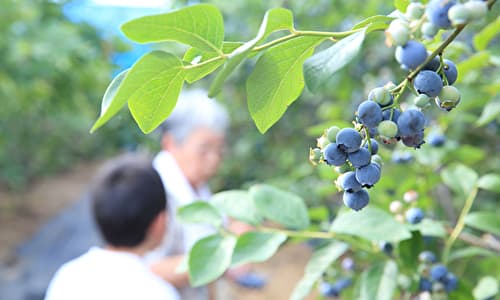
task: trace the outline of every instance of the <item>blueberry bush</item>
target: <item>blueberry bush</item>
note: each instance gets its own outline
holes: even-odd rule
[[[255,37],[245,42],[225,40],[223,17],[216,5],[197,4],[166,13],[131,20],[122,26],[122,31],[130,40],[140,43],[156,43],[171,41],[189,46],[181,56],[162,50],[155,50],[143,56],[130,68],[115,77],[104,94],[100,115],[91,130],[99,129],[126,105],[143,133],[150,133],[169,116],[184,85],[210,79],[209,97],[218,96],[240,65],[245,75],[245,91],[248,111],[258,130],[265,135],[283,116],[288,109],[304,92],[320,98],[337,79],[335,75],[358,60],[359,53],[371,50],[365,46],[386,48],[400,68],[391,79],[364,87],[356,77],[348,80],[363,92],[353,93],[358,99],[342,108],[350,117],[318,113],[318,119],[327,119],[310,130],[318,134],[316,144],[309,149],[309,160],[318,170],[318,179],[328,182],[329,189],[321,185],[310,193],[342,194],[334,202],[343,202],[344,207],[308,206],[302,194],[266,183],[252,184],[245,188],[227,190],[214,195],[210,202],[199,202],[181,208],[177,215],[183,222],[206,223],[218,228],[217,233],[200,240],[192,248],[183,269],[189,273],[192,286],[204,285],[218,278],[231,266],[268,260],[286,241],[309,241],[315,249],[302,278],[290,295],[290,299],[302,299],[316,287],[323,298],[338,297],[345,299],[493,299],[498,293],[498,261],[500,227],[495,200],[500,192],[499,158],[491,153],[498,153],[498,118],[499,114],[498,49],[490,47],[500,30],[500,22],[494,1],[464,1],[442,0],[419,1],[396,0],[391,12],[367,17],[340,31],[299,30],[295,25],[292,9],[272,8],[266,12]],[[224,215],[255,226],[252,231],[236,236],[224,228]],[[492,146],[481,135],[467,134],[468,142],[461,146],[456,137],[469,129],[493,131]],[[472,209],[477,199],[483,202],[480,209]],[[482,144],[490,153],[472,146]],[[459,39],[462,31],[466,38]],[[471,260],[480,261],[472,266]]]

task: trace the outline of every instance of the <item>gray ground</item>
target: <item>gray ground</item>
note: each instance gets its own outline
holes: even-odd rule
[[[82,199],[71,205],[39,229],[35,235],[17,248],[15,259],[7,265],[0,265],[0,300],[34,300],[43,299],[48,283],[58,268],[64,263],[84,253],[89,247],[100,243],[100,239],[91,218],[89,201],[84,196]]]

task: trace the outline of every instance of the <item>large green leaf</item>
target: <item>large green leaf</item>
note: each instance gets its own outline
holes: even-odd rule
[[[496,20],[488,24],[485,28],[475,35],[473,40],[475,48],[479,51],[486,49],[489,43],[494,37],[500,33],[500,16],[496,18]]]
[[[473,295],[476,300],[482,300],[489,299],[493,297],[499,293],[499,285],[497,279],[496,279],[492,276],[488,276],[481,278],[481,279],[473,290]]]
[[[287,237],[285,234],[277,232],[259,232],[251,231],[239,236],[232,257],[232,265],[238,265],[253,262],[261,262],[270,258],[278,249],[281,244],[285,241]]]
[[[93,132],[97,129],[103,125],[108,121],[126,104],[127,98],[123,97],[117,98],[115,96],[121,84],[125,78],[127,74],[129,69],[126,69],[117,75],[112,81],[107,88],[103,97],[101,105],[101,110],[99,118],[97,119],[90,131]]]
[[[419,254],[423,249],[423,241],[422,234],[418,231],[412,231],[412,238],[402,241],[398,245],[398,253],[401,260],[407,268],[413,270],[417,268],[419,262],[417,258]]]
[[[398,267],[394,261],[391,260],[384,263],[378,263],[374,265],[369,269],[363,272],[361,277],[360,300],[389,300],[393,299],[393,295],[397,284]]]
[[[247,191],[239,190],[232,190],[218,193],[212,196],[210,202],[213,205],[221,211],[229,216],[247,223],[254,225],[258,225],[262,220],[257,210],[256,205],[253,199]]]
[[[260,215],[287,227],[297,229],[307,228],[309,225],[309,219],[306,205],[303,199],[296,195],[265,184],[251,186],[249,193],[255,202],[257,210]]]
[[[180,207],[177,212],[177,217],[179,221],[186,223],[204,223],[212,225],[215,227],[222,225],[222,217],[219,213],[213,206],[206,202],[202,201],[196,201],[196,202]]]
[[[275,31],[286,29],[292,30],[293,26],[293,16],[290,10],[282,8],[274,8],[266,12],[256,37],[240,46],[232,53],[231,53],[222,70],[218,73],[209,90],[209,97],[213,97],[221,91],[223,83],[227,78],[236,68],[250,53],[254,47],[256,45],[270,34]]]
[[[479,70],[490,65],[490,61],[491,55],[486,49],[482,51],[478,52],[457,64],[457,69],[461,71],[457,79],[457,82],[461,82],[461,80],[466,77],[460,74],[467,74],[475,70]]]
[[[211,235],[196,242],[189,254],[188,262],[189,268],[189,278],[192,286],[200,286],[209,283],[224,273],[229,266],[230,266],[232,254],[236,243],[236,238],[232,236],[222,236],[217,234],[215,235]]]
[[[175,55],[161,51],[155,51],[145,55],[132,66],[117,92],[114,101],[124,101],[120,98],[126,98],[130,110],[132,115],[142,131],[148,134],[158,126],[168,117],[175,106],[184,81],[184,74],[181,61]]]
[[[476,123],[478,126],[483,126],[489,123],[494,120],[500,116],[500,100],[496,99],[497,100],[493,100],[487,104],[484,108],[482,113],[478,120],[477,119]]]
[[[441,176],[445,184],[451,189],[460,195],[467,196],[472,190],[476,184],[478,177],[477,173],[473,170],[465,165],[460,164],[456,164],[448,167],[442,171]]]
[[[319,37],[303,36],[282,43],[271,48],[259,58],[254,69],[247,80],[247,98],[249,111],[257,127],[261,133],[266,132],[274,123],[278,121],[285,112],[289,105],[293,103],[300,95],[304,87],[304,79],[302,70],[302,66],[305,60],[313,53],[314,47],[324,40],[326,37]]]
[[[351,210],[339,215],[332,224],[331,229],[334,233],[347,234],[361,237],[371,241],[383,241],[396,242],[411,238],[411,234],[409,230],[399,222],[395,220],[393,216],[380,209],[370,206],[369,206],[358,212]]]
[[[426,236],[441,237],[445,237],[446,235],[446,231],[444,227],[440,222],[425,218],[420,223],[416,224],[409,224],[408,227],[411,230],[419,230],[422,235]]]
[[[315,251],[305,269],[305,273],[303,277],[296,286],[290,298],[292,300],[298,300],[302,299],[309,294],[316,281],[317,281],[333,262],[348,250],[349,246],[347,244],[339,242],[330,242],[329,244]]]
[[[465,224],[469,226],[480,230],[489,232],[500,236],[500,219],[497,213],[493,212],[473,212],[468,214],[465,218]]]
[[[487,174],[480,177],[477,183],[479,188],[485,189],[493,192],[500,193],[500,174],[495,174],[491,173],[493,174]]]
[[[219,67],[225,62],[226,58],[221,58],[215,59],[221,55],[217,52],[211,52],[203,51],[197,48],[192,47],[186,51],[182,60],[190,64],[184,66],[185,71],[186,75],[186,82],[191,83],[201,79],[211,73]],[[224,42],[222,48],[224,54],[230,53],[243,44],[239,42]]]
[[[126,36],[132,40],[141,43],[168,41],[168,40],[180,42],[202,50],[219,52],[221,48],[224,37],[224,25],[222,16],[217,7],[209,4],[197,4],[173,12],[162,14],[142,17],[129,21],[122,25],[121,29]]]
[[[454,251],[450,253],[449,260],[450,262],[454,260],[468,258],[468,257],[479,256],[492,256],[497,255],[493,252],[482,248],[476,247],[468,247],[466,248],[462,248]]]
[[[401,12],[406,12],[407,7],[411,1],[409,0],[394,0],[394,6]]]
[[[353,30],[356,29],[362,28],[368,26],[372,24],[379,23],[384,23],[389,22],[395,19],[396,18],[388,16],[382,15],[376,15],[367,18],[359,22],[352,27]]]
[[[318,53],[307,59],[304,65],[304,73],[307,86],[310,91],[315,92],[329,80],[335,72],[347,65],[359,52],[365,37],[365,29],[364,29],[344,38],[330,47]]]

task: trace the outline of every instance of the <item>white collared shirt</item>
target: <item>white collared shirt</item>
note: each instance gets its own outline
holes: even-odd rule
[[[89,251],[77,258],[65,264],[60,268],[52,279],[44,300],[110,300],[114,299],[127,300],[147,299],[152,300],[180,300],[179,295],[175,288],[152,273],[144,262],[141,257],[132,253],[115,251],[92,247]]]

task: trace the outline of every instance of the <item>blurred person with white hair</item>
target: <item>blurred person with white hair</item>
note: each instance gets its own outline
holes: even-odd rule
[[[222,160],[225,150],[225,139],[230,120],[227,110],[215,100],[208,98],[203,90],[190,90],[182,92],[172,113],[160,127],[161,133],[161,150],[154,159],[153,165],[162,178],[167,195],[170,215],[168,231],[161,246],[147,256],[155,273],[178,288],[182,298],[187,300],[194,299],[199,300],[208,299],[208,291],[207,287],[195,288],[189,287],[189,278],[187,273],[179,273],[175,271],[196,241],[215,232],[213,228],[208,225],[196,224],[181,224],[176,218],[176,212],[179,207],[198,201],[207,201],[211,196],[211,192],[207,182],[215,175]],[[238,234],[250,229],[250,225],[232,220],[228,226],[230,230]],[[247,280],[246,273],[236,272],[242,278]],[[251,274],[250,280],[260,279],[255,274]]]

